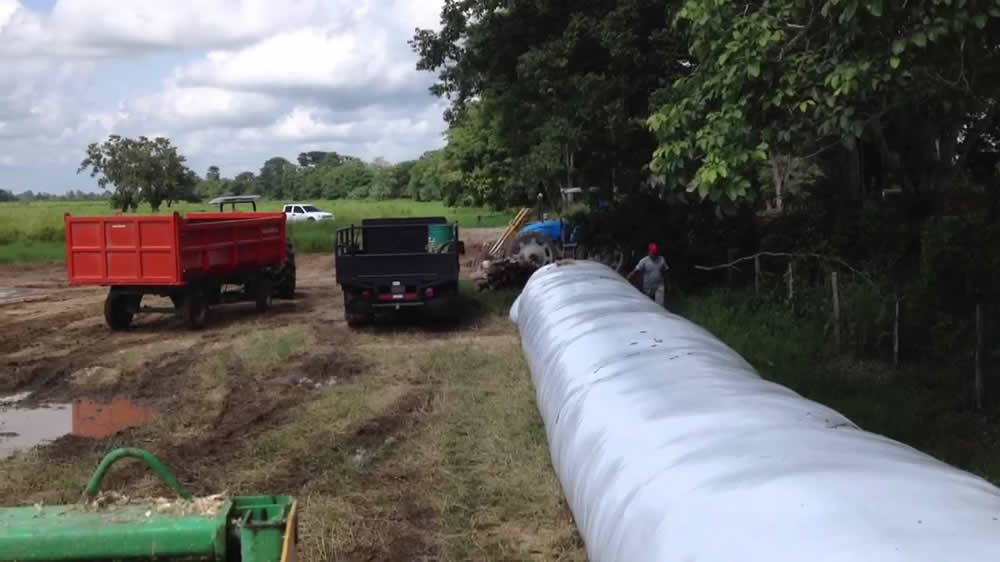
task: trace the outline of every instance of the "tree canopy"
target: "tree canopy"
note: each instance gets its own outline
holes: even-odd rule
[[[87,147],[86,156],[81,163],[77,173],[88,169],[92,177],[98,177],[98,185],[103,189],[113,186],[112,205],[123,210],[135,210],[141,202],[148,202],[155,213],[164,202],[169,206],[173,202],[192,198],[198,178],[185,164],[186,159],[168,139],[160,137],[152,139],[142,136],[137,139],[112,135],[102,144],[92,143]]]
[[[630,191],[640,184],[655,141],[643,122],[649,116],[651,99],[660,86],[688,71],[682,61],[683,45],[669,23],[674,3],[661,0],[638,0],[573,3],[546,1],[447,0],[443,6],[441,31],[417,30],[411,45],[420,57],[418,68],[438,72],[439,81],[430,91],[452,101],[446,116],[450,123],[449,146],[465,176],[464,184],[474,199],[489,202],[523,202],[540,188],[554,197],[558,188],[583,184]],[[475,152],[482,158],[476,166],[471,164]]]

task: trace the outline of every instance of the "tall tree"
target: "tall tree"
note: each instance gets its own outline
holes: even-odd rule
[[[287,194],[291,194],[294,183],[294,177],[297,172],[297,167],[285,158],[276,156],[266,160],[260,171],[258,178],[258,185],[263,195],[274,198],[283,198]]]
[[[498,138],[523,178],[507,187],[541,182],[554,192],[558,186],[581,184],[633,190],[641,183],[641,170],[655,146],[655,140],[641,123],[649,115],[651,94],[664,83],[686,73],[684,36],[669,26],[678,0],[635,0],[574,3],[544,1],[446,0],[442,11],[440,31],[418,30],[411,44],[420,56],[418,68],[438,72],[439,82],[431,88],[434,94],[448,96],[452,103],[445,117],[456,124],[476,99],[498,129]]]
[[[136,139],[112,135],[102,144],[92,143],[87,147],[86,155],[77,172],[89,170],[91,177],[98,177],[98,185],[103,189],[107,189],[109,185],[115,188],[112,200],[114,206],[123,210],[136,209],[141,202],[148,202],[155,213],[163,203],[169,204],[182,198],[193,191],[195,175],[185,165],[186,159],[168,139],[161,137],[150,139],[144,136]]]
[[[229,190],[232,195],[241,195],[258,194],[258,181],[253,172],[245,171],[237,175],[229,185]]]
[[[221,179],[221,172],[219,167],[215,165],[211,165],[208,169],[205,178],[206,181],[216,182]]]
[[[1000,34],[1000,7],[993,1],[940,1],[893,3],[876,0],[778,0],[754,4],[687,0],[678,15],[678,23],[690,32],[694,74],[676,82],[664,96],[662,108],[648,120],[660,140],[651,165],[674,185],[727,205],[759,198],[758,175],[762,166],[824,156],[841,175],[842,199],[859,200],[867,187],[877,189],[899,186],[911,193],[924,193],[960,182],[967,157],[982,137],[996,132],[1000,114],[996,100],[1000,63],[997,39]]]

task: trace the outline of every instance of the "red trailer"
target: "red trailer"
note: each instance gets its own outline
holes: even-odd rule
[[[78,217],[65,214],[66,260],[68,280],[71,285],[98,285],[110,287],[104,308],[107,324],[114,330],[127,329],[137,312],[180,312],[192,329],[203,326],[208,306],[230,301],[255,301],[260,312],[269,308],[272,297],[293,298],[295,290],[294,253],[286,236],[286,218],[283,213],[207,212],[188,213],[183,218],[176,212],[169,215],[125,215]],[[169,296],[174,308],[141,307],[143,295]],[[222,291],[228,285],[242,286],[238,291]]]

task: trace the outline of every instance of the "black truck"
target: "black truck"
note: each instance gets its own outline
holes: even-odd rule
[[[446,312],[458,292],[459,256],[464,253],[464,245],[459,239],[458,225],[447,223],[445,217],[426,217],[422,218],[391,218],[365,219],[360,226],[351,225],[336,232],[335,257],[336,279],[344,294],[345,316],[350,327],[369,323],[377,310],[399,310],[405,307],[428,307],[439,313]],[[449,241],[439,245],[432,244],[430,233],[433,224],[436,231],[449,227],[453,233]]]

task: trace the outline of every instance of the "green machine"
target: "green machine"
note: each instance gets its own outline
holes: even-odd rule
[[[296,560],[297,525],[296,502],[289,496],[252,496],[193,498],[159,459],[143,449],[117,449],[108,454],[100,463],[88,484],[80,503],[72,505],[22,507],[0,509],[0,562],[29,561],[125,561],[152,560],[239,562],[292,562]],[[135,458],[143,461],[181,498],[174,501],[160,500],[139,503],[111,501],[104,505],[99,490],[101,481],[112,464],[124,458]]]

